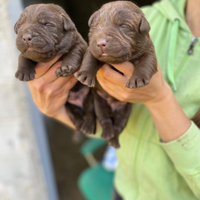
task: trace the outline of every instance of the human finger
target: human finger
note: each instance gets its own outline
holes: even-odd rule
[[[58,78],[49,85],[51,85],[56,89],[58,89],[64,86],[64,87],[66,90],[70,90],[78,81],[74,76],[69,76],[71,77],[60,77]]]
[[[124,75],[121,74],[110,67],[110,66],[106,64],[104,65],[100,68],[100,69],[97,74],[97,78],[98,80],[100,79],[105,81],[106,80],[112,82],[112,83],[120,86],[124,86],[125,87],[127,80],[128,82],[128,77]]]
[[[57,56],[52,60],[48,62],[42,62],[37,64],[35,70],[36,72],[35,77],[37,78],[41,76],[46,73],[49,69],[62,55],[59,55]]]
[[[113,85],[111,85],[112,83],[101,81],[103,80],[100,80],[98,81],[102,88],[109,94],[117,99],[121,101],[123,101],[122,97],[120,96],[120,92],[118,92],[122,89],[120,87],[115,85],[115,91],[113,88]],[[116,87],[117,87],[119,88],[116,89]]]
[[[61,62],[62,61],[58,62],[52,66],[49,70],[50,71],[44,72],[46,73],[41,76],[36,78],[35,79],[28,82],[29,87],[32,88],[32,87],[39,91],[43,90],[45,86],[46,86],[50,83],[56,80],[57,79],[59,78],[53,75],[56,69],[60,66],[61,66]],[[60,78],[62,78],[61,76]]]
[[[130,62],[126,61],[126,62],[118,64],[112,64],[112,66],[124,74],[128,77],[131,77],[134,69],[134,65]]]
[[[47,70],[44,74],[39,77],[35,78],[38,79],[43,78],[41,79],[45,82],[47,82],[49,83],[54,81],[59,78],[55,76],[54,74],[57,68],[61,66],[62,65],[62,61],[59,61],[52,65],[52,67]],[[60,78],[64,78],[62,77],[61,77]]]

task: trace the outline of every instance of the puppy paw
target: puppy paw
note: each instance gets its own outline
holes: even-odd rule
[[[113,137],[115,138],[110,139],[108,142],[109,145],[117,149],[121,147],[120,146],[119,142],[118,137]]]
[[[82,133],[83,132],[85,134],[95,134],[95,124],[93,123],[96,123],[90,120],[85,120],[83,124],[80,129]]]
[[[149,84],[150,80],[147,78],[141,78],[134,76],[132,77],[127,81],[126,86],[128,88],[139,88]]]
[[[114,131],[112,125],[107,125],[103,126],[103,131],[101,137],[102,138],[106,140],[109,140],[114,137]]]
[[[30,70],[32,71],[26,70],[19,70],[15,73],[15,77],[21,81],[27,82],[33,80],[35,77],[35,70]]]
[[[88,72],[84,71],[79,71],[74,74],[77,79],[83,84],[88,86],[89,87],[94,87],[95,85],[95,77],[91,77]]]
[[[60,77],[67,77],[73,74],[73,67],[69,65],[67,66],[62,66],[57,68],[54,74],[55,76]]]

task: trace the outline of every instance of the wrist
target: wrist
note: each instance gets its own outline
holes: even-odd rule
[[[175,98],[173,93],[169,86],[168,90],[167,88],[163,91],[164,92],[154,99],[153,99],[145,104],[147,107],[151,115],[155,125],[161,138],[163,142],[170,142],[177,139],[186,132],[189,128],[191,124],[191,122],[182,109]]]
[[[49,116],[65,124],[66,125],[67,125],[74,129],[75,127],[70,118],[68,114],[65,106],[64,106],[57,112],[56,113],[56,114]]]
[[[66,108],[64,106],[62,107],[53,114],[49,117],[51,117],[58,120],[60,119],[63,114],[64,116],[65,111],[66,113]]]
[[[46,109],[44,108],[39,110],[43,113],[43,114],[49,117],[56,119],[60,117],[61,113],[64,113],[65,111],[64,105],[63,107],[55,111],[54,110]]]
[[[174,95],[171,89],[167,83],[165,81],[164,87],[161,87],[163,88],[159,90],[155,96],[148,101],[147,101],[143,104],[150,110],[155,108],[159,108],[160,106],[164,106],[167,102],[167,104],[174,99],[175,99]]]

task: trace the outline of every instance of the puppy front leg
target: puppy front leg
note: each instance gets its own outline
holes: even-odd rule
[[[18,60],[18,69],[16,73],[15,72],[15,77],[21,81],[26,81],[26,82],[34,79],[35,77],[35,75],[36,71],[35,73],[36,62],[33,61],[24,57],[20,54]]]
[[[80,41],[80,43],[75,45],[67,54],[63,55],[63,59],[64,58],[62,62],[62,66],[57,68],[57,69],[54,75],[58,77],[67,77],[75,73],[81,65],[82,61],[84,55],[86,50],[86,46],[85,43],[81,43]]]
[[[129,88],[139,88],[149,84],[151,78],[157,71],[157,61],[156,56],[154,50],[154,49],[152,46],[153,49],[143,56],[139,62],[139,63],[134,62],[130,61],[131,62],[134,64],[134,68],[135,67],[132,75],[126,84],[126,87]]]
[[[84,57],[81,68],[79,71],[75,73],[76,78],[83,84],[89,86],[89,87],[93,87],[95,86],[95,82],[96,74],[100,67],[101,66],[97,59],[95,58],[94,57],[88,47],[88,49]]]

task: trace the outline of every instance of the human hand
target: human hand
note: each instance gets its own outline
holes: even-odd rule
[[[64,77],[59,77],[54,76],[54,74],[57,68],[61,66],[62,61],[56,62],[61,56],[60,54],[59,56],[55,57],[52,61],[45,63],[38,63],[35,69],[36,73],[35,78],[33,81],[29,81],[28,83],[32,96],[33,100],[41,112],[46,115],[51,117],[58,118],[59,113],[66,113],[65,104],[67,100],[69,92],[70,89],[77,83],[77,79],[73,76],[62,78]]]
[[[121,64],[113,64],[114,67],[123,73],[125,74],[123,75],[121,74],[111,68],[108,64],[104,64],[99,70],[97,74],[97,79],[100,84],[104,90],[117,99],[121,101],[124,101],[132,103],[142,103],[146,105],[148,105],[152,103],[155,103],[166,97],[168,93],[171,89],[170,88],[164,79],[160,68],[158,64],[158,72],[152,77],[150,82],[148,85],[141,88],[130,89],[125,87],[126,83],[131,76],[133,72],[134,68],[133,64],[129,62],[125,62]]]

